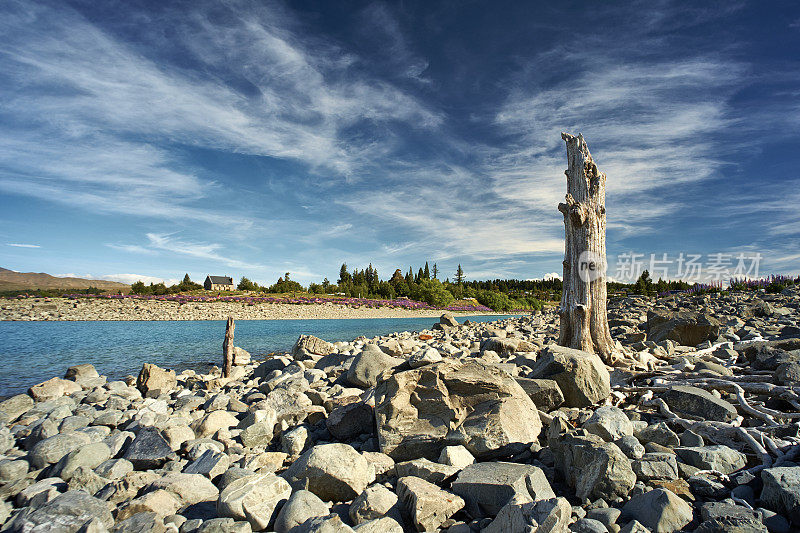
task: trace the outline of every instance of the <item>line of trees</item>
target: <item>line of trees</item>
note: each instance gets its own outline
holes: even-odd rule
[[[290,273],[286,272],[275,284],[267,286],[260,286],[256,283],[243,276],[240,280],[237,286],[237,290],[244,291],[255,291],[269,293],[284,293],[305,292],[305,288],[299,283],[290,279]]]
[[[683,280],[667,281],[660,278],[656,283],[652,280],[648,270],[644,270],[636,282],[631,285],[617,282],[608,282],[607,287],[608,294],[623,291],[646,296],[655,296],[670,291],[688,290],[693,285]]]
[[[346,264],[342,264],[335,284],[326,278],[320,283],[311,283],[307,289],[297,282],[290,279],[290,273],[285,273],[273,285],[262,286],[246,277],[240,279],[237,286],[238,291],[273,293],[288,293],[309,292],[315,294],[341,295],[351,297],[392,300],[399,297],[424,302],[434,306],[447,307],[456,300],[473,299],[495,311],[508,311],[516,309],[541,309],[541,301],[533,293],[545,294],[550,288],[548,284],[523,286],[516,280],[497,280],[490,282],[466,281],[466,275],[460,263],[453,275],[453,282],[447,276],[443,282],[439,278],[441,271],[437,263],[427,263],[415,270],[412,266],[405,273],[397,268],[389,279],[382,281],[376,268],[370,263],[367,268],[350,270]],[[131,293],[143,295],[164,295],[201,289],[201,285],[193,282],[187,273],[181,283],[168,287],[163,283],[151,283],[147,285],[140,281],[133,283]]]
[[[453,282],[447,276],[444,281],[438,279],[441,271],[436,263],[427,262],[416,270],[411,266],[405,273],[397,268],[388,280],[381,280],[375,267],[370,264],[366,269],[349,269],[346,263],[341,265],[337,282],[333,284],[326,278],[321,285],[313,283],[309,286],[309,292],[320,294],[339,294],[351,297],[358,297],[388,299],[403,297],[441,307],[446,307],[456,300],[473,299],[495,311],[508,311],[516,309],[541,309],[541,300],[531,293],[518,292],[514,294],[504,294],[496,284],[482,285],[483,282],[467,282],[465,273],[460,263],[453,275]],[[541,293],[543,287],[537,287]]]
[[[131,293],[141,295],[162,295],[173,294],[182,292],[186,292],[204,288],[201,284],[196,283],[192,281],[187,272],[181,282],[177,284],[168,287],[162,282],[155,284],[151,282],[149,285],[145,285],[141,280],[136,282],[131,285]]]
[[[472,299],[489,308],[500,312],[525,309],[530,310],[541,309],[543,302],[560,301],[563,284],[561,279],[527,280],[508,279],[478,280],[467,281],[465,272],[460,264],[451,277],[440,280],[441,271],[437,264],[427,262],[416,270],[412,266],[405,272],[397,268],[387,280],[381,280],[377,270],[371,263],[364,269],[349,269],[346,263],[341,265],[338,278],[334,284],[326,278],[320,283],[312,283],[306,288],[290,278],[290,273],[286,273],[273,284],[261,286],[246,277],[240,279],[236,290],[242,291],[280,294],[308,292],[314,294],[340,295],[350,297],[391,300],[399,297],[427,303],[434,306],[446,307],[458,300]],[[608,282],[607,289],[610,295],[621,292],[653,296],[670,291],[688,290],[694,286],[686,281],[652,280],[648,271],[644,270],[634,284]],[[131,293],[142,295],[166,295],[202,289],[202,285],[192,281],[187,273],[181,282],[169,287],[162,283],[144,284],[141,280],[131,285]],[[57,296],[59,291],[8,291],[17,294],[24,292],[44,296],[50,295]],[[90,288],[82,290],[69,289],[69,293],[102,293],[99,289]],[[778,292],[785,287],[774,281],[768,288],[772,292]]]

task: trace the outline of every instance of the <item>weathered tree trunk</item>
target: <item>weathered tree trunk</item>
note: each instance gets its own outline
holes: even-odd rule
[[[613,364],[615,344],[612,340],[607,320],[606,263],[606,228],[605,191],[606,175],[598,171],[582,135],[575,136],[565,133],[561,133],[567,149],[568,168],[565,172],[567,179],[567,192],[565,202],[557,207],[564,214],[565,232],[565,255],[563,263],[563,289],[560,310],[560,324],[559,345],[596,353],[608,364]]]
[[[231,315],[227,320],[225,338],[223,344],[223,377],[229,377],[230,375],[234,358],[234,338],[235,324],[234,319]]]

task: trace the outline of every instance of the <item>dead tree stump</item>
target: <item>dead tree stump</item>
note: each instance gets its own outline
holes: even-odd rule
[[[225,337],[223,344],[223,377],[229,377],[230,375],[234,359],[234,338],[235,324],[234,319],[231,315],[227,320]]]
[[[598,354],[606,364],[613,364],[615,345],[608,326],[606,303],[606,226],[605,193],[606,175],[598,171],[582,135],[575,136],[562,132],[562,139],[566,142],[568,167],[565,172],[567,179],[567,192],[564,203],[559,204],[558,209],[564,215],[565,233],[565,254],[563,264],[563,291],[559,310],[560,320],[559,345]]]

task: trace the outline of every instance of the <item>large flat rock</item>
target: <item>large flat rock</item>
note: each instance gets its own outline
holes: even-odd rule
[[[376,386],[376,399],[375,414],[381,451],[400,461],[424,457],[436,461],[444,447],[452,445],[464,445],[475,457],[486,458],[516,453],[524,449],[536,440],[541,430],[541,424],[536,407],[522,388],[508,374],[497,368],[474,360],[465,362],[449,361],[427,365],[416,369],[396,372]]]

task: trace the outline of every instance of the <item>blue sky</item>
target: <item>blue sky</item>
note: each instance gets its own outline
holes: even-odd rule
[[[362,267],[371,262],[385,279],[396,269],[437,261],[445,278],[461,263],[468,278],[534,278],[562,270],[563,220],[556,207],[565,192],[565,154],[560,132],[583,133],[600,169],[608,175],[607,207],[609,264],[622,253],[762,254],[760,272],[800,272],[800,10],[796,2],[597,2],[258,2],[30,1],[0,2],[0,266],[16,270],[85,275],[127,281],[227,274],[270,284],[288,270],[300,282],[336,279],[340,263]]]

